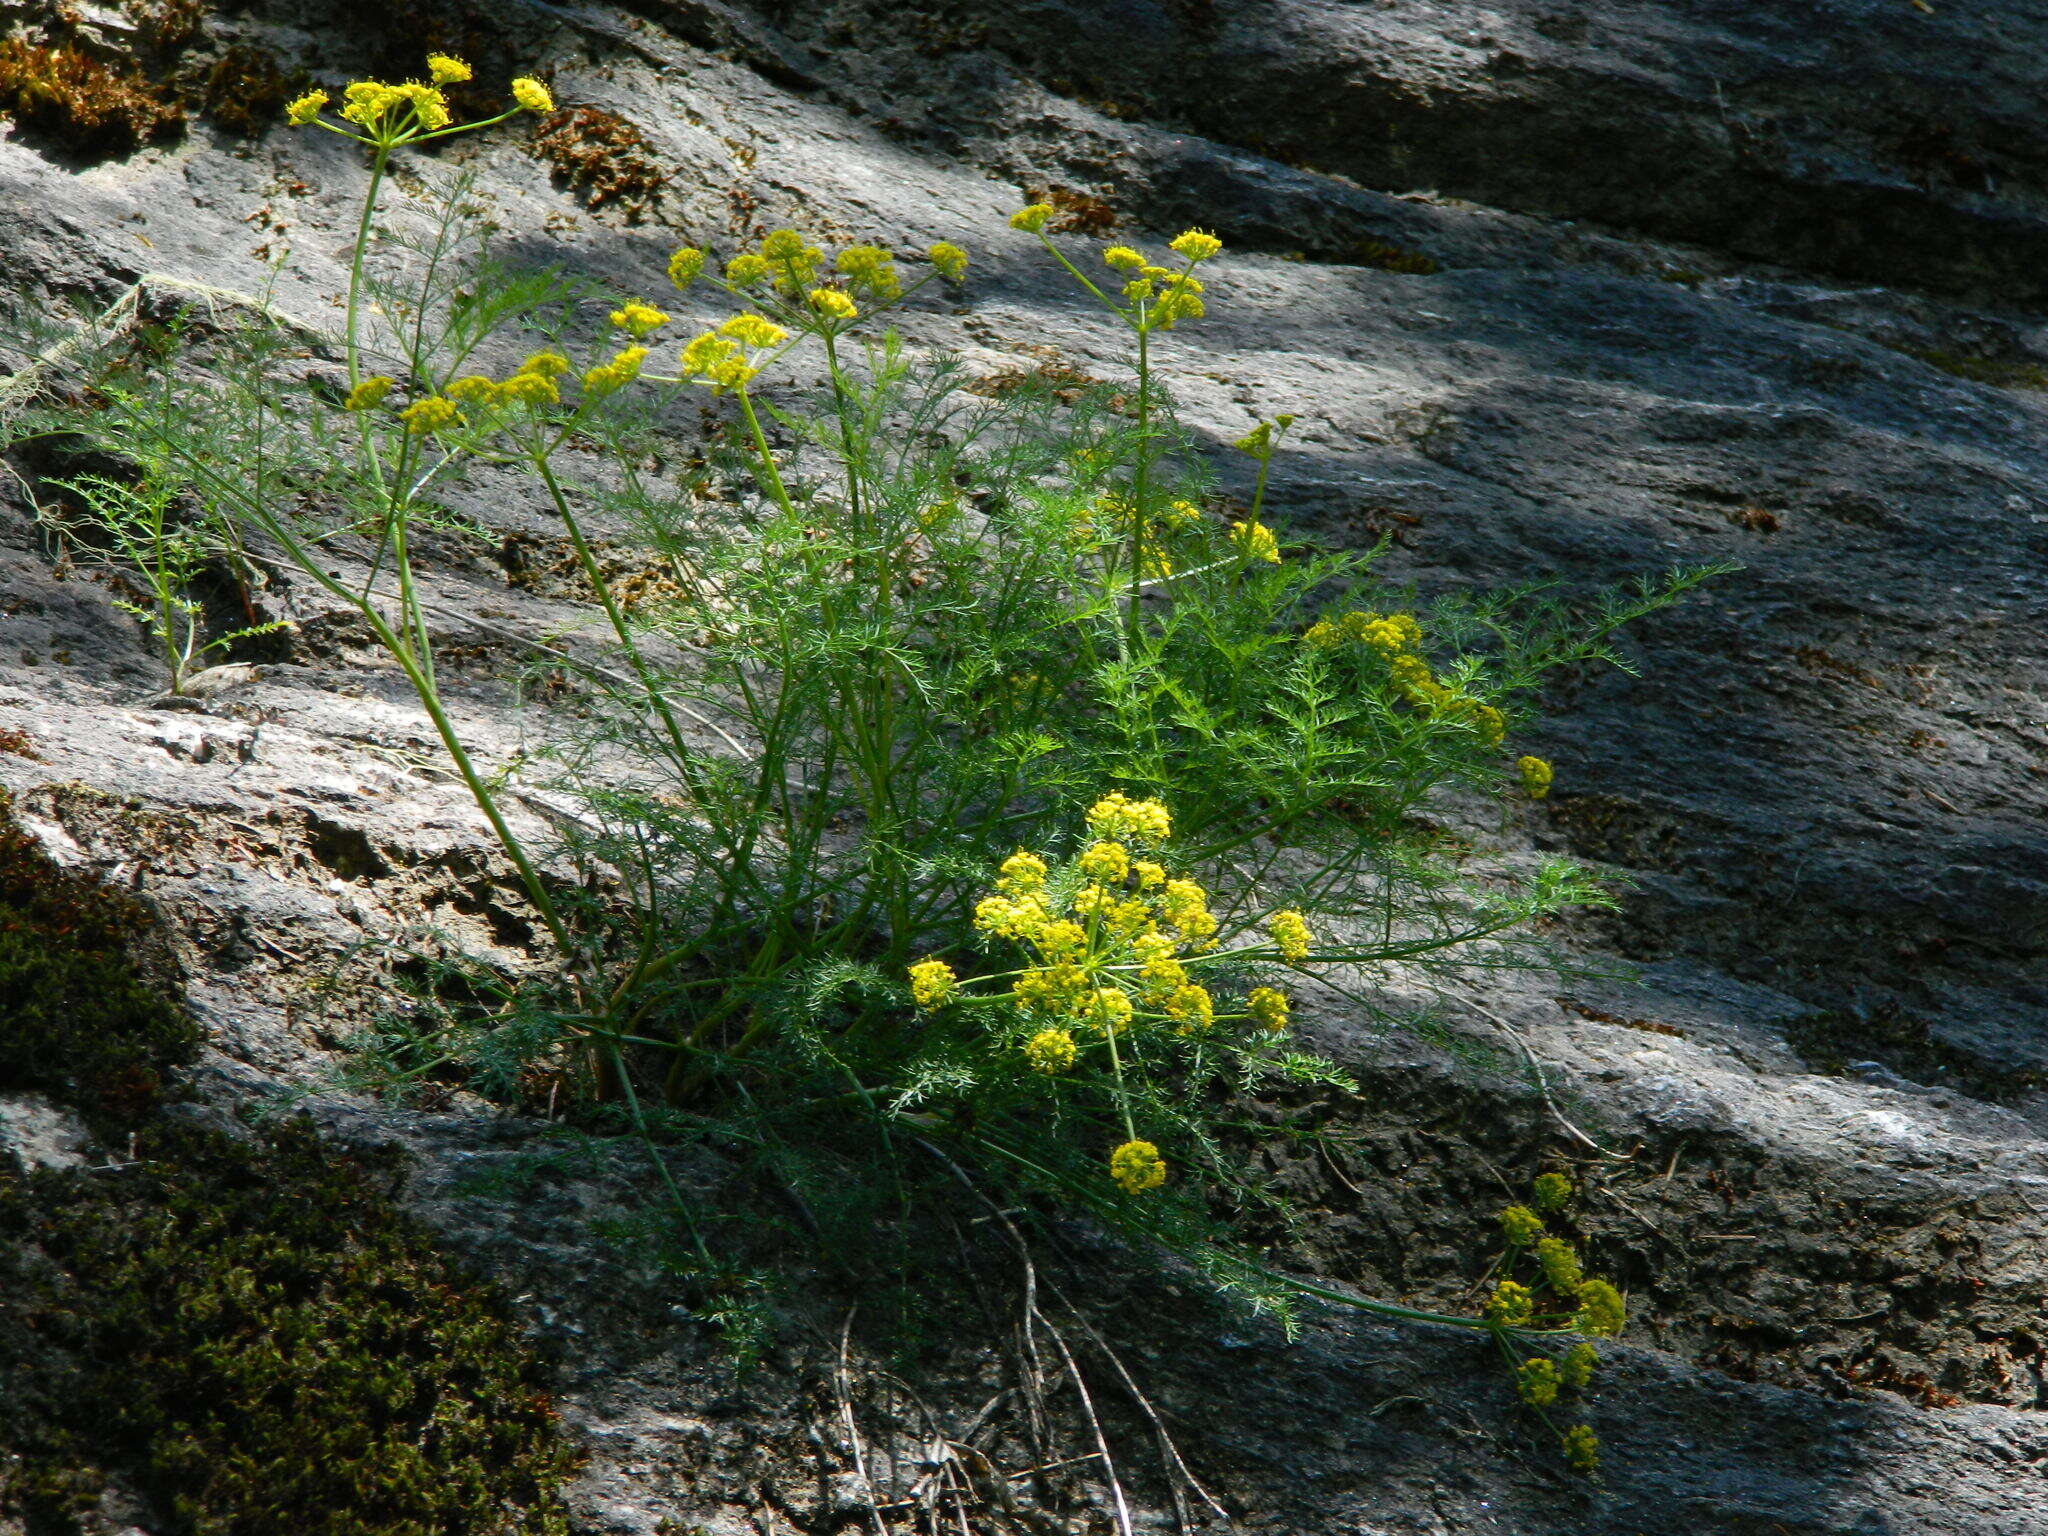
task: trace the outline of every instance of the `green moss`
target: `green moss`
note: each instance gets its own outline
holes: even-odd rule
[[[11,799],[0,791],[0,1019],[0,1087],[38,1089],[71,1104],[97,1122],[134,1122],[155,1103],[164,1071],[193,1057],[201,1036],[189,1019],[165,994],[162,962],[151,964],[149,913],[140,903],[59,869],[11,818]]]
[[[70,44],[43,46],[17,36],[0,39],[0,112],[12,116],[21,126],[47,135],[67,151],[89,156],[130,153],[183,123],[183,109],[138,71],[102,63]]]
[[[571,1471],[537,1367],[501,1306],[467,1282],[389,1202],[390,1161],[338,1152],[297,1122],[248,1143],[217,1132],[158,1123],[140,1133],[127,1168],[0,1177],[0,1358],[0,1440],[14,1436],[12,1480],[0,1482],[0,1508],[24,1520],[32,1536],[61,1536],[96,1497],[103,1468],[156,1503],[179,1536],[491,1536],[565,1531],[557,1490]]]
[[[287,72],[270,50],[246,45],[229,47],[207,72],[201,98],[208,117],[231,131],[253,137],[260,134],[280,117],[284,106],[309,83],[302,71]]]
[[[2030,360],[1967,355],[1916,347],[1899,347],[1900,351],[1952,376],[1997,387],[2048,390],[2048,369]]]

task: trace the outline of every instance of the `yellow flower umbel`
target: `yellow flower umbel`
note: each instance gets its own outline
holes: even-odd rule
[[[1579,1307],[1573,1323],[1580,1332],[1598,1336],[1614,1336],[1622,1333],[1626,1319],[1625,1301],[1613,1285],[1604,1280],[1593,1279],[1584,1281],[1578,1288]]]
[[[349,392],[344,401],[345,409],[352,411],[363,411],[373,408],[382,402],[394,387],[394,380],[385,376],[368,376],[359,381]]]
[[[830,322],[850,322],[858,317],[859,311],[853,300],[843,291],[829,288],[812,289],[808,295],[811,311]]]
[[[1171,834],[1171,817],[1166,807],[1157,800],[1132,801],[1121,792],[1114,792],[1095,803],[1088,812],[1086,818],[1089,829],[1100,838],[1151,845],[1166,841]]]
[[[431,81],[438,86],[465,83],[473,79],[473,71],[465,61],[443,54],[428,54],[427,60]]]
[[[1028,233],[1041,234],[1055,214],[1055,208],[1048,203],[1033,203],[1012,213],[1008,221],[1011,227]]]
[[[907,972],[914,1001],[920,1009],[933,1010],[944,1006],[958,988],[957,975],[949,965],[937,959],[928,959],[910,966]]]
[[[889,303],[902,295],[902,286],[890,253],[875,245],[859,244],[843,249],[836,259],[836,266],[855,290],[875,303]]]
[[[1037,855],[1020,849],[1000,865],[997,889],[1006,895],[1014,897],[1034,894],[1044,888],[1048,871],[1047,863]]]
[[[1527,1324],[1534,1315],[1534,1299],[1532,1293],[1525,1287],[1511,1280],[1501,1280],[1496,1286],[1484,1309],[1484,1314],[1488,1320],[1506,1327],[1519,1327]]]
[[[1574,1470],[1586,1475],[1593,1473],[1598,1467],[1598,1437],[1589,1426],[1581,1424],[1572,1428],[1561,1438],[1566,1461]]]
[[[706,252],[697,248],[685,246],[679,248],[671,255],[667,267],[667,273],[672,283],[679,289],[687,289],[701,275],[706,259]]]
[[[400,414],[408,435],[423,436],[440,432],[460,424],[463,418],[454,401],[444,397],[435,396],[420,400],[406,407]]]
[[[1289,1020],[1289,1003],[1285,994],[1272,987],[1254,987],[1247,996],[1246,1005],[1248,1014],[1260,1027],[1270,1032],[1277,1033],[1285,1029]]]
[[[1525,792],[1530,799],[1540,800],[1546,797],[1549,792],[1554,776],[1552,765],[1545,760],[1534,756],[1525,755],[1517,760],[1516,768]]]
[[[1535,1212],[1524,1206],[1514,1205],[1502,1209],[1499,1218],[1504,1237],[1512,1247],[1526,1247],[1543,1237],[1545,1229],[1542,1220]]]
[[[1563,1173],[1549,1172],[1538,1176],[1532,1183],[1532,1193],[1538,1209],[1547,1212],[1560,1211],[1570,1200],[1573,1193],[1573,1186],[1569,1177]]]
[[[1565,1385],[1576,1391],[1582,1391],[1589,1385],[1598,1361],[1597,1352],[1590,1343],[1581,1342],[1568,1351],[1560,1363],[1560,1375]]]
[[[1049,1076],[1060,1074],[1070,1068],[1077,1058],[1078,1048],[1072,1035],[1066,1029],[1048,1028],[1034,1033],[1025,1043],[1023,1051],[1027,1063],[1032,1071]]]
[[[287,104],[285,111],[287,122],[296,127],[312,123],[331,100],[326,91],[316,89],[299,96]]]
[[[609,361],[586,370],[581,381],[587,397],[598,398],[613,393],[636,380],[650,351],[645,347],[634,345],[622,349]]]
[[[555,110],[555,103],[549,90],[541,81],[532,77],[520,77],[511,82],[511,91],[519,108],[536,113],[547,113]]]
[[[1219,253],[1223,242],[1212,234],[1198,229],[1189,229],[1170,242],[1169,248],[1192,264],[1207,260]]]
[[[1258,560],[1279,564],[1281,557],[1275,534],[1262,523],[1241,521],[1231,523],[1230,540],[1246,560]]]
[[[456,125],[442,87],[466,83],[474,77],[471,67],[460,59],[437,53],[426,56],[429,81],[386,82],[375,80],[354,81],[343,89],[339,115],[345,127],[321,117],[331,100],[325,91],[315,90],[302,94],[286,106],[286,121],[297,126],[318,126],[369,146],[382,158],[397,146],[487,127],[506,120],[518,110],[551,111],[554,104],[545,86],[530,77],[513,81],[514,107],[493,117]]]
[[[631,301],[611,313],[609,319],[612,326],[625,332],[637,340],[643,339],[668,322],[670,317],[658,308],[636,301]]]
[[[1537,1356],[1523,1363],[1518,1370],[1518,1392],[1523,1401],[1536,1408],[1546,1408],[1556,1401],[1560,1387],[1560,1376],[1556,1364],[1547,1357]]]
[[[1156,1145],[1142,1140],[1130,1140],[1116,1148],[1110,1159],[1111,1178],[1128,1194],[1135,1195],[1163,1185],[1167,1175],[1167,1166]]]
[[[929,246],[926,253],[927,259],[944,280],[951,283],[958,283],[964,280],[968,262],[967,252],[956,244],[940,241]]]
[[[1283,959],[1291,963],[1299,963],[1307,958],[1312,941],[1312,935],[1302,914],[1292,909],[1284,909],[1273,913],[1267,919],[1268,930]]]

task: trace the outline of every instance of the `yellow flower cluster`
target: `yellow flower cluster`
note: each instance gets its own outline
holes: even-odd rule
[[[1536,1259],[1547,1283],[1555,1293],[1568,1296],[1577,1294],[1586,1280],[1576,1251],[1565,1241],[1552,1237],[1545,1237],[1536,1243]]]
[[[360,380],[349,392],[344,401],[345,408],[351,411],[361,411],[373,408],[382,402],[394,387],[395,380],[385,376],[369,376]]]
[[[423,436],[443,431],[461,423],[462,417],[454,401],[440,396],[433,396],[416,401],[399,413],[408,435]]]
[[[1517,760],[1516,768],[1525,791],[1530,799],[1541,800],[1548,795],[1554,776],[1554,770],[1550,763],[1538,757],[1525,755]]]
[[[1519,1327],[1527,1324],[1534,1316],[1534,1296],[1527,1288],[1511,1280],[1503,1279],[1497,1283],[1484,1309],[1484,1315],[1488,1320],[1506,1327]]]
[[[1347,643],[1361,643],[1385,656],[1391,678],[1404,699],[1436,716],[1470,723],[1488,749],[1496,748],[1504,741],[1506,721],[1498,708],[1438,683],[1426,659],[1419,652],[1423,637],[1421,626],[1411,613],[1386,614],[1353,611],[1335,620],[1321,619],[1304,633],[1303,642],[1315,650],[1332,650]]]
[[[586,370],[582,377],[583,388],[587,396],[600,397],[615,392],[636,380],[649,353],[646,347],[635,345],[621,349],[609,361]]]
[[[1577,1298],[1580,1304],[1573,1325],[1581,1332],[1598,1336],[1616,1336],[1623,1331],[1626,1321],[1626,1305],[1618,1290],[1606,1280],[1588,1279],[1578,1287]]]
[[[1581,1342],[1568,1351],[1560,1363],[1560,1375],[1565,1385],[1575,1390],[1584,1390],[1589,1384],[1598,1362],[1597,1352],[1590,1343]]]
[[[420,130],[431,133],[447,127],[453,121],[443,94],[437,87],[419,82],[392,84],[376,81],[356,81],[343,90],[342,118],[374,134],[416,124]],[[409,110],[413,124],[401,122]]]
[[[1126,1193],[1136,1195],[1164,1184],[1167,1174],[1167,1166],[1157,1147],[1152,1143],[1141,1140],[1131,1140],[1117,1147],[1110,1157],[1111,1176]]]
[[[699,248],[684,246],[672,253],[667,266],[667,273],[672,283],[679,289],[687,289],[702,272],[706,258],[705,252]]]
[[[1013,212],[1008,221],[1011,227],[1028,233],[1041,234],[1057,211],[1049,203],[1035,203]]]
[[[1589,1475],[1598,1468],[1598,1437],[1591,1427],[1584,1424],[1572,1427],[1561,1439],[1567,1464],[1582,1474]]]
[[[519,108],[538,113],[552,112],[555,108],[555,103],[549,90],[541,81],[532,77],[520,77],[511,81],[511,92]]]
[[[1263,1029],[1276,1033],[1285,1029],[1289,1020],[1289,1003],[1285,994],[1271,987],[1259,986],[1251,989],[1246,998],[1246,1005],[1249,1016]]]
[[[940,1008],[951,998],[957,988],[957,975],[949,965],[937,959],[928,959],[909,966],[908,975],[913,999],[919,1008],[928,1010]]]
[[[643,339],[669,322],[669,315],[657,308],[637,301],[630,301],[609,315],[611,326],[626,332],[636,339]]]
[[[1547,1357],[1538,1356],[1525,1361],[1518,1369],[1518,1392],[1523,1401],[1536,1408],[1547,1408],[1557,1400],[1561,1383],[1557,1364]]]
[[[1086,814],[1087,826],[1097,837],[1144,844],[1162,843],[1171,836],[1171,817],[1166,807],[1157,800],[1132,801],[1121,792],[1113,792],[1095,803]]]
[[[830,321],[850,321],[858,317],[858,309],[854,302],[844,291],[830,288],[812,289],[808,296],[810,305],[815,313]]]
[[[859,244],[843,249],[836,258],[835,266],[854,289],[876,303],[888,303],[901,296],[902,286],[890,252],[870,244]]]
[[[431,81],[438,86],[465,83],[473,79],[473,71],[466,62],[445,54],[431,53],[426,57]]]
[[[1197,263],[1210,259],[1219,253],[1223,242],[1211,233],[1192,228],[1185,231],[1169,243],[1170,249],[1191,263]]]
[[[1262,463],[1269,462],[1274,451],[1276,440],[1297,419],[1291,414],[1282,414],[1269,421],[1261,420],[1250,433],[1234,442],[1234,447]]]
[[[1542,1237],[1545,1229],[1541,1218],[1526,1206],[1512,1205],[1500,1211],[1499,1220],[1506,1240],[1513,1247],[1527,1247]]]
[[[1232,522],[1230,534],[1231,540],[1246,560],[1259,560],[1279,564],[1281,557],[1276,537],[1270,529],[1260,522]]]
[[[959,283],[964,279],[968,262],[968,256],[965,250],[953,243],[941,241],[931,244],[926,251],[927,259],[942,278],[951,283]]]
[[[1027,1040],[1023,1049],[1027,1063],[1031,1070],[1049,1076],[1064,1072],[1072,1066],[1079,1053],[1073,1037],[1066,1029],[1048,1028],[1037,1032]]]
[[[1267,919],[1268,930],[1283,959],[1291,963],[1299,963],[1307,958],[1312,941],[1312,935],[1302,914],[1292,909],[1284,909],[1273,913]]]
[[[1573,1186],[1569,1177],[1563,1173],[1547,1172],[1537,1177],[1532,1183],[1532,1193],[1538,1209],[1547,1212],[1561,1211],[1573,1196]]]
[[[329,103],[330,98],[327,92],[316,89],[307,92],[289,102],[285,109],[286,121],[293,126],[302,126],[312,123]]]
[[[717,395],[746,386],[760,371],[747,349],[768,349],[787,339],[788,333],[761,315],[747,313],[727,319],[716,332],[704,332],[682,350],[679,365],[681,377],[706,385]]]

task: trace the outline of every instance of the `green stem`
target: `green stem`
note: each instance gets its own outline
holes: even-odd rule
[[[369,243],[372,221],[383,179],[386,173],[390,150],[380,143],[375,149],[370,180],[357,228],[352,255],[346,310],[345,334],[346,362],[351,390],[359,383],[361,376],[357,338],[360,295],[365,254]]]

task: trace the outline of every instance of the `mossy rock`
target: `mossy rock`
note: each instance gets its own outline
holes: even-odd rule
[[[99,1125],[133,1123],[155,1105],[165,1071],[192,1059],[201,1038],[198,1029],[169,995],[170,967],[153,943],[151,914],[139,901],[61,870],[11,818],[12,800],[0,791],[0,1020],[0,1088],[37,1089],[74,1106]]]
[[[12,1473],[0,1469],[0,1511],[24,1520],[30,1536],[70,1536],[108,1470],[145,1495],[180,1536],[537,1536],[566,1530],[557,1492],[571,1471],[536,1359],[497,1300],[466,1278],[390,1202],[391,1160],[334,1149],[297,1121],[247,1140],[161,1119],[138,1134],[131,1163],[122,1169],[0,1174],[0,1289],[11,1301],[0,1321],[0,1448],[11,1452]]]

